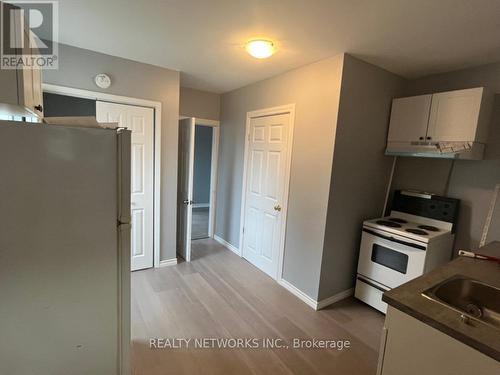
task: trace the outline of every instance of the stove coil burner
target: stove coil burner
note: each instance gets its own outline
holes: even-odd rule
[[[427,235],[429,234],[425,231],[421,229],[417,229],[409,228],[410,229],[406,229],[406,231],[413,234],[422,235]]]
[[[384,220],[380,220],[376,222],[377,224],[389,227],[396,228],[401,228],[401,225],[395,222],[391,221]]]
[[[418,228],[428,231],[434,232],[438,232],[439,230],[439,228],[433,226],[427,225],[419,225]]]
[[[389,218],[388,220],[392,222],[403,224],[409,223],[406,220],[398,218]]]

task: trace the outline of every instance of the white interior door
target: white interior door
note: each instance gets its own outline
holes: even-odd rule
[[[118,122],[120,126],[132,131],[131,140],[131,222],[132,226],[131,239],[131,271],[153,267],[154,239],[154,214],[153,210],[154,192],[154,110],[150,108],[96,101],[96,117],[99,122]]]
[[[250,119],[249,128],[247,154],[246,182],[242,250],[243,257],[275,279],[278,277],[280,249],[284,240],[282,230],[285,223],[285,217],[286,202],[284,202],[287,171],[289,160],[288,151],[291,131],[290,114],[277,115],[254,118]]]
[[[179,121],[179,182],[178,205],[178,250],[180,255],[187,261],[191,261],[191,240],[192,218],[193,192],[194,166],[195,130],[195,118],[187,118]]]

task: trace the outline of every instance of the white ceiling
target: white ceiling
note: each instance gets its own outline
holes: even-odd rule
[[[339,53],[346,52],[405,77],[415,77],[477,65],[500,61],[500,0],[162,0],[59,0],[60,42],[181,71],[181,85],[214,92],[225,92]],[[247,40],[258,36],[271,38],[277,42],[278,52],[270,59],[258,60],[247,55],[243,47]]]

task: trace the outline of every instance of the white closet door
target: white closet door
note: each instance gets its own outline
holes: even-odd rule
[[[285,186],[286,170],[289,162],[288,157],[288,150],[290,146],[290,113],[270,116],[254,118],[250,120],[249,138],[247,158],[246,183],[243,246],[242,255],[246,259],[272,277],[277,278],[279,266],[279,253],[282,239],[282,228],[285,224],[284,209]]]
[[[118,122],[120,126],[132,131],[131,142],[131,222],[132,226],[131,245],[131,271],[153,267],[154,231],[153,207],[154,195],[154,110],[149,108],[98,101],[96,105],[96,117],[99,122]]]

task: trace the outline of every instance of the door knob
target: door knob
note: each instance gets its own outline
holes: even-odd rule
[[[275,205],[274,208],[274,210],[280,212],[282,208],[281,207],[280,205]]]

